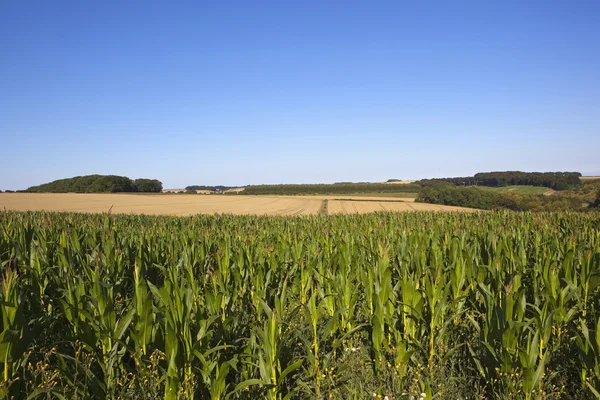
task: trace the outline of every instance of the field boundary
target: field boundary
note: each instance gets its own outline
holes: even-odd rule
[[[318,215],[327,216],[329,215],[329,201],[330,200],[326,199],[324,200],[323,200],[320,208],[318,212]]]

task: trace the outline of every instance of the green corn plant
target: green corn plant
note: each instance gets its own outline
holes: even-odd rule
[[[19,277],[16,271],[12,268],[6,267],[2,280],[0,302],[0,308],[2,316],[2,325],[0,328],[0,357],[2,364],[3,373],[2,378],[6,386],[13,377],[14,371],[14,364],[18,361],[19,350],[22,339],[23,341],[24,325],[21,296],[19,292]]]
[[[31,286],[36,289],[36,295],[35,302],[40,309],[40,313],[44,314],[48,313],[45,295],[46,289],[49,284],[49,281],[47,263],[44,259],[43,251],[47,246],[47,239],[45,233],[42,231],[36,233],[36,240],[31,240],[29,251],[29,261],[26,269],[31,280]]]
[[[62,214],[0,211],[0,264],[19,273],[13,284],[19,300],[17,318],[28,319],[9,366],[11,395],[21,399],[24,393],[57,393],[67,398],[143,397],[149,393],[167,398],[247,399],[268,397],[277,399],[322,398],[371,398],[373,393],[401,398],[425,392],[427,397],[538,398],[547,390],[549,398],[591,397],[598,391],[597,339],[600,293],[600,219],[597,213],[520,213],[450,214],[420,213],[314,217],[196,216],[183,218],[158,216]],[[583,385],[561,389],[556,386],[577,375]],[[13,309],[3,296],[3,316]],[[42,370],[56,375],[54,381],[40,376]]]
[[[164,352],[168,361],[165,392],[165,399],[177,399],[182,388],[182,383],[190,381],[193,377],[192,361],[195,357],[193,352],[194,348],[194,340],[192,330],[194,307],[193,294],[191,290],[186,284],[181,272],[181,263],[171,268],[163,269],[164,277],[164,286],[160,289],[151,283],[147,282],[150,289],[159,305],[158,309],[164,321],[163,331],[165,347]],[[186,393],[184,398],[192,398],[194,394]]]
[[[133,302],[135,311],[130,335],[135,344],[136,349],[139,349],[144,356],[148,356],[148,347],[152,345],[154,341],[156,333],[156,329],[155,316],[153,306],[152,297],[145,279],[142,273],[142,267],[143,263],[141,255],[137,255],[134,269],[134,298]]]
[[[83,313],[87,327],[87,333],[91,333],[91,337],[83,337],[92,348],[99,344],[104,376],[104,386],[107,394],[113,393],[115,389],[115,380],[120,360],[123,355],[123,338],[134,316],[135,308],[125,305],[123,314],[119,314],[115,304],[114,286],[104,281],[102,275],[101,268],[96,268],[91,272],[92,280],[92,286],[88,298],[88,307],[87,312]]]
[[[588,328],[582,319],[580,322],[580,330],[576,337],[576,343],[582,363],[580,373],[581,383],[587,386],[595,398],[600,398],[600,318],[593,329]]]
[[[317,399],[321,397],[321,382],[322,378],[320,349],[319,344],[319,335],[318,328],[321,317],[319,304],[317,300],[318,295],[314,290],[312,294],[308,299],[307,302],[304,306],[304,313],[306,321],[310,328],[311,337],[312,341],[306,340],[307,356],[310,366],[309,370],[310,375],[314,381],[314,395]]]
[[[368,281],[373,283],[373,314],[371,319],[373,352],[376,360],[380,362],[375,365],[381,365],[385,358],[384,350],[390,343],[388,332],[390,326],[393,320],[393,312],[391,300],[393,294],[392,279],[392,269],[389,265],[388,249],[381,243],[378,246],[377,262],[376,266],[373,270],[373,275]]]
[[[286,377],[292,372],[298,369],[302,366],[302,359],[294,362],[282,360],[282,322],[277,311],[270,308],[267,304],[263,302],[263,311],[266,316],[263,327],[260,333],[260,350],[258,358],[258,364],[261,380],[259,382],[267,387],[266,398],[270,400],[280,400],[289,398],[293,394],[293,390],[285,394],[283,383]],[[281,296],[286,296],[283,292]]]

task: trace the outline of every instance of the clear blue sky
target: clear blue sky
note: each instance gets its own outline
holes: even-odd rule
[[[159,178],[167,188],[195,184],[227,184],[368,181],[468,175],[488,170],[571,170],[600,175],[600,1],[338,1],[214,1],[137,1],[0,1],[0,189],[18,189],[64,177],[94,173]]]

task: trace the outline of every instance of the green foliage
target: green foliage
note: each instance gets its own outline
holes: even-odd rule
[[[491,187],[485,186],[478,186],[476,187],[482,190],[488,190],[500,193],[519,194],[524,194],[528,195],[533,194],[543,194],[549,191],[549,189],[545,187],[539,186],[517,185],[512,186]]]
[[[514,185],[526,185],[547,187],[557,190],[562,190],[581,185],[580,176],[582,175],[578,172],[533,172],[507,171],[505,172],[494,172],[478,173],[471,177],[448,178],[440,179],[419,181],[419,183],[423,183],[431,181],[443,181],[458,186],[473,186],[478,185],[483,186],[498,187]]]
[[[162,184],[159,180],[145,179],[138,179],[134,181],[124,176],[106,175],[87,175],[57,180],[52,182],[28,188],[26,192],[36,192],[67,193],[71,192],[80,193],[106,193],[129,192],[160,192],[162,189]]]
[[[597,196],[596,200],[592,203],[590,204],[590,208],[599,208],[600,206],[600,189],[597,194]]]
[[[430,181],[424,183],[416,199],[418,202],[475,208],[485,210],[495,210],[506,209],[516,211],[580,211],[584,209],[580,200],[574,198],[558,196],[531,195],[521,194],[514,194],[510,192],[503,192],[487,190],[482,190],[477,187],[457,187],[442,181]]]
[[[145,179],[142,178],[134,180],[133,184],[136,192],[149,192],[160,193],[162,190],[162,183],[155,179]]]
[[[130,399],[365,399],[374,397],[407,400],[425,393],[425,399],[593,399],[600,390],[600,213],[394,213],[300,217],[216,216],[168,217],[0,211],[0,323],[0,398]]]
[[[195,185],[190,185],[192,186],[188,186],[184,189],[193,191],[200,190],[223,191],[227,191],[226,190],[238,188],[239,187],[233,186],[219,186],[221,185],[215,186]]]
[[[292,184],[247,186],[241,194],[252,195],[262,195],[266,194],[273,195],[301,195],[320,194],[324,195],[331,194],[344,194],[367,193],[415,193],[419,191],[420,186],[413,184],[394,184],[372,183],[338,183],[334,184]]]
[[[582,186],[570,189],[566,191],[560,192],[561,196],[576,198],[583,202],[593,203],[600,194],[600,180],[592,180],[590,181],[584,181],[584,184]]]

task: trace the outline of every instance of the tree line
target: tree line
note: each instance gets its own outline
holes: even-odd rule
[[[215,186],[197,185],[192,185],[185,187],[186,192],[187,191],[206,190],[217,191],[226,191],[226,190],[238,188],[239,187],[233,186],[223,186],[219,185]]]
[[[498,187],[514,185],[526,185],[546,187],[556,190],[564,190],[581,184],[580,178],[582,173],[576,172],[532,172],[510,171],[504,171],[502,172],[490,172],[478,173],[470,177],[461,177],[423,180],[418,182],[425,183],[433,181],[441,181],[449,183],[456,186],[481,186]]]
[[[83,193],[107,193],[130,192],[151,192],[156,193],[162,191],[162,182],[155,179],[146,179],[142,178],[133,180],[125,176],[107,175],[87,175],[57,180],[29,188],[24,192],[70,193],[68,192]]]
[[[398,185],[379,183],[336,183],[334,184],[291,184],[269,185],[255,185],[247,186],[241,194],[250,195],[298,195],[319,194],[323,195],[332,194],[375,193],[416,193],[421,187],[414,184]]]
[[[474,208],[485,210],[507,209],[517,211],[580,211],[585,209],[580,199],[563,196],[526,195],[507,193],[501,193],[483,190],[475,187],[458,187],[446,182],[439,182],[430,182],[422,187],[418,194],[417,202]],[[600,198],[595,202],[600,202]]]

